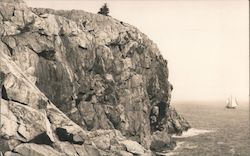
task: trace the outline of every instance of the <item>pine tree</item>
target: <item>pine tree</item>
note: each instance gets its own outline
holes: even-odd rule
[[[109,12],[109,9],[106,2],[100,9],[100,12],[99,10],[98,14],[102,14],[103,15],[108,16]]]

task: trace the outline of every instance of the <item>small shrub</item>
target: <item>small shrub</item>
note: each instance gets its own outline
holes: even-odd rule
[[[98,14],[102,14],[103,15],[108,16],[109,12],[109,9],[106,2],[100,9],[100,12],[99,10]]]

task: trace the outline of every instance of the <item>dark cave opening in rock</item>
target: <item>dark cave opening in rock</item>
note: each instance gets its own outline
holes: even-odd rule
[[[161,101],[161,102],[156,105],[159,107],[159,112],[158,121],[162,121],[160,120],[163,119],[166,115],[166,103]]]
[[[150,114],[150,122],[151,132],[157,131],[158,130],[162,131],[163,129],[162,125],[162,121],[166,116],[166,112],[167,104],[164,102],[162,101],[160,102],[156,105],[152,107]]]
[[[1,95],[2,99],[6,100],[10,100],[9,99],[7,95],[7,92],[4,86],[2,86],[1,93]]]

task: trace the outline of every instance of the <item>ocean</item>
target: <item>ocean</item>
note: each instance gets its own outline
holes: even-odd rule
[[[180,103],[174,103],[172,104],[181,115],[191,124],[192,128],[181,136],[173,136],[177,143],[177,147],[172,151],[165,155],[186,156],[250,156],[250,141],[249,118],[249,108],[248,103],[239,104],[241,105],[236,109],[226,109],[224,102],[210,103],[201,102],[189,103],[182,102]]]

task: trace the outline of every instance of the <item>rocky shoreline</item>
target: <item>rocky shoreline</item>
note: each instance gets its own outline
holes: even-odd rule
[[[171,134],[180,134],[190,128],[189,123],[170,106],[172,86],[168,80],[168,74],[167,61],[163,59],[156,45],[144,34],[134,27],[110,17],[90,13],[78,10],[67,11],[37,8],[30,8],[21,0],[0,0],[0,44],[1,48],[0,57],[1,111],[0,151],[6,156],[18,156],[23,155],[27,156],[64,155],[144,155],[154,155],[154,151],[163,151],[174,147],[175,143],[171,138]]]

